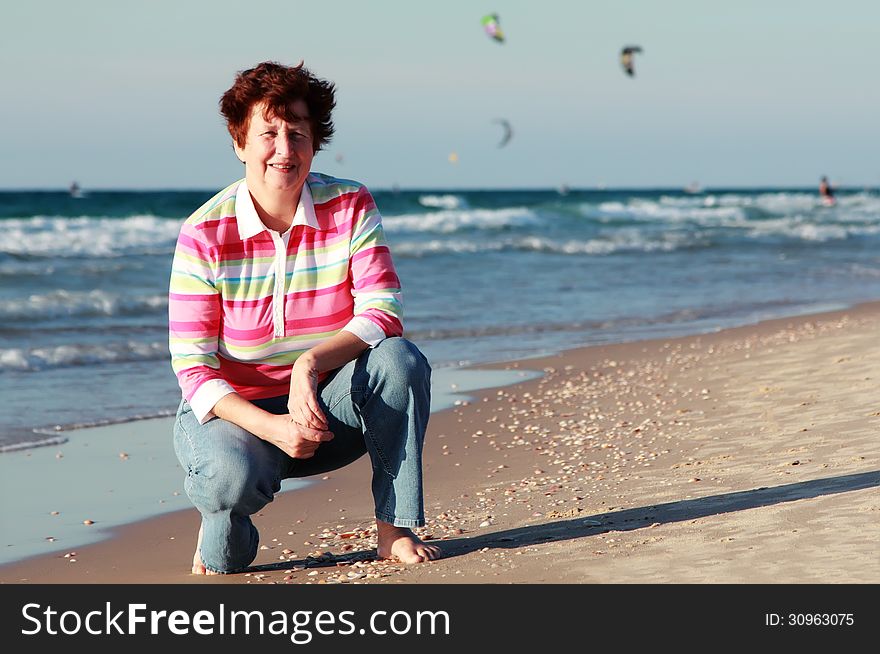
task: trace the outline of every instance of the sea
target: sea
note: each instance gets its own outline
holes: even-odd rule
[[[880,189],[839,190],[837,206],[824,207],[814,189],[592,190],[562,188],[537,190],[373,190],[404,290],[406,335],[420,346],[437,369],[532,357],[578,346],[707,332],[770,318],[836,309],[880,297]],[[21,191],[0,193],[0,453],[64,442],[74,429],[173,415],[180,393],[170,367],[166,333],[168,280],[175,241],[182,221],[217,190],[185,191]]]

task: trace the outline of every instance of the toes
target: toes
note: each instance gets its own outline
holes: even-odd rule
[[[422,548],[418,549],[419,561],[417,562],[423,562],[433,560],[440,558],[440,552],[439,548],[430,546]]]
[[[424,555],[427,560],[435,560],[441,557],[441,552],[439,548],[431,546],[427,547],[429,548],[425,548]]]
[[[403,533],[399,533],[391,542],[389,548],[379,547],[376,553],[382,558],[396,560],[405,564],[412,564],[421,563],[441,558],[441,550],[436,546],[427,544],[423,542],[408,529]]]

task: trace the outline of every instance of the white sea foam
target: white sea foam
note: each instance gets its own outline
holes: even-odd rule
[[[658,234],[645,234],[634,228],[616,230],[601,237],[585,240],[572,240],[558,241],[548,238],[535,236],[518,239],[517,249],[574,255],[605,255],[620,252],[645,252],[670,251],[702,245],[704,241],[694,234],[678,231],[670,231]]]
[[[745,222],[747,218],[745,213],[740,207],[716,207],[706,206],[701,203],[668,205],[661,202],[636,199],[626,203],[618,202],[605,202],[598,205],[582,205],[582,210],[585,215],[595,217],[601,222],[623,218],[632,220],[658,222],[693,222],[704,225],[718,225],[733,222]]]
[[[165,219],[150,215],[139,215],[125,218],[92,217],[86,216],[73,218],[65,217],[42,216],[3,220],[3,238],[0,242],[0,253],[20,255],[64,257],[77,256],[90,256],[111,257],[142,253],[172,253],[182,221]]]
[[[868,235],[880,233],[880,224],[848,224],[836,222],[816,222],[805,216],[798,214],[792,216],[752,222],[747,225],[746,235],[751,238],[759,240],[772,236],[781,236],[804,241],[821,242],[846,239],[852,236]]]
[[[461,254],[500,251],[507,248],[506,243],[501,241],[482,241],[459,239],[433,239],[429,241],[408,241],[396,243],[393,249],[395,256],[410,257],[420,257],[435,254]]]
[[[443,210],[437,212],[389,216],[383,217],[383,224],[387,232],[424,232],[451,233],[464,230],[492,230],[541,224],[541,219],[530,209],[523,207],[511,207],[500,209]]]
[[[862,192],[837,196],[837,204],[832,209],[824,206],[818,193],[794,192],[776,192],[750,195],[734,194],[721,194],[717,196],[711,196],[719,206],[732,207],[757,208],[769,214],[780,216],[785,216],[815,212],[817,216],[824,220],[828,217],[842,214],[847,216],[863,212],[873,213],[876,219],[880,204],[880,196],[869,192]]]
[[[166,294],[142,295],[133,295],[97,290],[87,291],[76,291],[58,290],[43,294],[33,294],[29,296],[0,301],[0,320],[35,320],[74,316],[100,316],[127,315],[142,313],[154,313],[167,305],[168,299]]]
[[[848,267],[848,272],[857,277],[866,278],[880,278],[880,267],[869,266],[861,264],[853,264]]]
[[[33,448],[64,444],[70,439],[66,436],[51,436],[47,438],[40,438],[36,440],[31,440],[0,445],[0,453],[9,453]]]
[[[28,348],[10,348],[0,349],[0,371],[28,371],[33,372],[53,368],[111,363],[157,360],[168,357],[167,342],[140,343],[132,341],[114,343],[94,344],[73,344]]]
[[[669,231],[656,234],[644,234],[634,227],[616,230],[600,237],[583,240],[571,239],[559,240],[534,235],[491,239],[435,239],[428,241],[408,241],[395,244],[394,249],[395,255],[417,257],[440,254],[462,254],[504,251],[527,251],[571,255],[605,255],[623,251],[640,252],[673,251],[679,249],[704,245],[708,241],[698,234],[679,231]]]
[[[661,196],[658,203],[667,207],[696,208],[702,207],[707,208],[720,207],[759,208],[768,212],[782,215],[822,207],[821,200],[817,193],[793,192],[776,192],[772,193],[741,194],[733,193],[710,194],[699,196]]]
[[[441,195],[421,195],[418,200],[422,206],[433,208],[456,209],[467,207],[467,203],[461,196],[449,194]]]
[[[741,229],[750,238],[781,235],[803,241],[826,241],[876,233],[880,227],[880,198],[868,192],[842,196],[834,208],[823,207],[817,194],[801,193],[768,193],[752,195],[728,194],[699,197],[683,197],[663,196],[657,201],[637,197],[625,202],[611,201],[597,205],[583,204],[579,207],[582,215],[596,219],[599,223],[612,224],[627,220],[655,224],[684,224],[701,228]]]

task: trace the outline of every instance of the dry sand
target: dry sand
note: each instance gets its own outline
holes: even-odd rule
[[[3,583],[513,583],[880,583],[880,393],[879,302],[844,311],[773,321],[706,335],[591,348],[500,366],[545,370],[542,379],[476,394],[471,402],[432,416],[425,452],[428,526],[418,532],[439,542],[447,556],[441,561],[410,567],[374,559],[368,463],[362,460],[305,489],[279,495],[256,519],[263,546],[251,572],[208,578],[188,574],[198,523],[196,510],[181,511],[120,529],[112,540],[78,549],[75,555],[43,556],[0,568]]]

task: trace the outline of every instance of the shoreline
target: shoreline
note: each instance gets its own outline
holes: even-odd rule
[[[588,348],[626,345],[663,339],[685,338],[756,325],[766,322],[843,311],[880,301],[880,299],[856,303],[834,302],[784,305],[792,312],[779,316],[751,318],[745,322],[743,317],[727,316],[723,318],[715,317],[715,326],[701,326],[699,321],[646,323],[641,331],[625,331],[619,335],[625,340],[598,341],[567,346],[543,346],[506,357],[462,361],[456,364],[445,363],[434,368],[435,376],[439,373],[453,375],[458,371],[502,370],[512,363],[523,363],[531,360],[562,355],[566,352]],[[177,407],[170,409],[157,409],[120,418],[101,418],[61,424],[45,424],[20,431],[22,440],[16,440],[0,443],[0,462],[4,454],[65,444],[71,437],[82,431],[174,417]],[[446,395],[455,395],[454,390],[449,390]]]
[[[787,422],[803,416],[789,409],[783,419],[768,419],[775,409],[760,402],[776,393],[774,384],[753,396],[734,384],[721,395],[718,370],[746,368],[746,380],[759,357],[778,357],[800,348],[811,356],[785,359],[783,368],[811,364],[818,355],[810,346],[857,340],[852,346],[862,355],[871,325],[880,325],[880,301],[838,311],[780,318],[703,334],[587,347],[547,356],[479,365],[480,369],[515,370],[543,369],[543,377],[499,389],[495,387],[469,394],[475,398],[432,416],[424,455],[427,527],[418,532],[439,541],[449,558],[424,566],[408,567],[370,560],[372,509],[368,492],[369,464],[363,459],[293,493],[282,493],[255,518],[263,546],[251,573],[207,578],[187,574],[199,518],[191,508],[114,529],[109,540],[78,548],[76,557],[46,555],[0,566],[0,581],[7,583],[179,583],[488,582],[595,582],[670,581],[670,562],[656,552],[655,543],[688,542],[695,551],[717,550],[721,558],[690,574],[698,581],[729,581],[739,538],[728,534],[701,548],[693,546],[703,521],[719,533],[726,533],[725,515],[739,523],[742,513],[787,511],[787,502],[831,502],[859,497],[855,518],[877,520],[878,447],[868,440],[852,462],[823,461],[783,449],[788,468],[767,470],[761,455],[723,451],[726,440],[740,441],[741,449],[753,447],[743,421],[731,422],[723,407],[738,409],[755,420],[754,430],[788,429]],[[866,563],[857,541],[849,546],[849,562],[830,581],[880,580],[875,554],[858,576],[848,568]],[[768,581],[759,568],[740,569],[741,581]],[[860,422],[878,422],[867,403],[853,429],[864,430]],[[811,377],[791,382],[816,384],[815,394],[833,392]],[[823,420],[838,421],[837,407],[824,407]],[[823,580],[823,568],[815,567],[804,580]],[[863,359],[840,357],[842,364],[867,366]],[[692,496],[708,487],[717,493],[704,500]],[[860,524],[857,529],[867,544],[867,530],[876,524]],[[843,473],[834,479],[822,474],[829,466]],[[694,441],[712,456],[695,456]],[[776,484],[796,472],[795,484]],[[827,448],[831,433],[813,447]],[[850,511],[831,519],[853,519]],[[776,581],[794,582],[787,572]],[[776,361],[764,373],[781,367]],[[800,481],[806,471],[815,478]]]
[[[184,475],[170,445],[170,438],[174,415],[141,420],[133,420],[72,430],[61,437],[53,437],[41,447],[25,447],[0,454],[0,487],[6,500],[0,516],[0,565],[7,565],[41,556],[50,556],[66,547],[68,552],[104,540],[114,529],[192,506],[183,491]],[[510,384],[535,376],[525,371],[447,369],[436,374],[431,404],[433,413],[468,399],[468,394],[478,389]],[[300,489],[316,479],[289,479],[282,482],[281,493]],[[34,485],[32,479],[77,480],[71,484],[58,481]],[[27,494],[16,493],[19,488],[30,488]],[[18,498],[14,505],[9,498]]]

